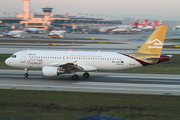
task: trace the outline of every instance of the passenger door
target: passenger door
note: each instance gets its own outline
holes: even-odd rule
[[[21,62],[24,63],[26,62],[26,53],[24,51],[21,55]]]

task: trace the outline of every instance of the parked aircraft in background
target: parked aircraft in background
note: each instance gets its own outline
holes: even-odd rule
[[[5,63],[10,66],[13,67],[21,68],[25,69],[26,73],[23,75],[28,78],[28,70],[35,69],[41,69],[44,76],[57,76],[61,74],[74,74],[72,77],[73,80],[76,80],[80,77],[75,73],[78,72],[84,72],[83,76],[84,78],[88,78],[90,76],[88,72],[93,71],[112,71],[129,69],[147,66],[148,65],[154,65],[161,62],[166,61],[171,59],[172,55],[161,55],[162,50],[165,37],[168,26],[166,25],[162,25],[157,28],[153,33],[140,48],[136,51],[132,53],[128,53],[112,52],[81,52],[73,51],[75,52],[69,51],[52,51],[34,50],[30,50],[20,51],[15,53],[10,57],[5,60]]]
[[[47,35],[50,36],[58,36],[60,38],[65,38],[65,35],[66,31],[64,30],[61,30],[57,31],[52,31]]]
[[[137,27],[139,19],[133,22],[128,25],[124,25],[112,26],[107,27],[105,26],[100,28],[99,30],[101,33],[114,32],[129,32],[130,29]]]
[[[141,24],[137,25],[139,27],[137,28],[142,28],[146,26],[147,25],[148,19],[145,19]]]
[[[66,30],[64,25],[62,29],[63,30],[54,30],[49,33],[48,36],[51,36],[57,38],[55,37],[61,38],[65,38],[65,36]]]
[[[155,29],[160,25],[162,25],[161,21],[162,23],[162,20],[160,21],[155,20],[155,21],[146,26],[145,26],[141,28],[142,30]]]
[[[39,33],[39,29],[37,28],[26,28],[25,31],[29,33]]]
[[[17,31],[10,31],[7,33],[6,34],[7,36],[15,38],[21,37],[22,31],[15,30]]]
[[[172,30],[179,30],[180,29],[180,25],[173,27]]]
[[[99,32],[104,33],[110,32],[115,29],[119,27],[117,25],[115,26],[102,26],[99,28]]]

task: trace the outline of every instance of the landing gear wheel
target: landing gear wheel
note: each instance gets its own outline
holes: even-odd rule
[[[27,72],[26,74],[25,72],[24,77],[28,77],[29,76]]]
[[[74,80],[78,80],[79,78],[79,76],[77,75],[73,75],[72,78]]]
[[[90,74],[89,76],[89,73],[84,73],[83,76],[85,78],[89,78]]]

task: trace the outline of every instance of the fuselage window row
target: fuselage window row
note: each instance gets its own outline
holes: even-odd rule
[[[89,58],[85,57],[87,58],[81,57],[66,57],[68,58],[62,57],[62,59],[68,59],[66,60],[71,59],[75,59],[84,60],[82,59],[87,60],[122,60],[119,58],[94,58],[90,57],[92,58]],[[29,56],[29,58],[35,58],[48,59],[61,59],[61,57],[52,57],[38,56]],[[17,56],[12,56],[14,58]]]

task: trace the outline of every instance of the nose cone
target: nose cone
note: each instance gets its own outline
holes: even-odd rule
[[[8,58],[5,60],[5,64],[9,66],[10,66],[11,62],[10,58]]]

